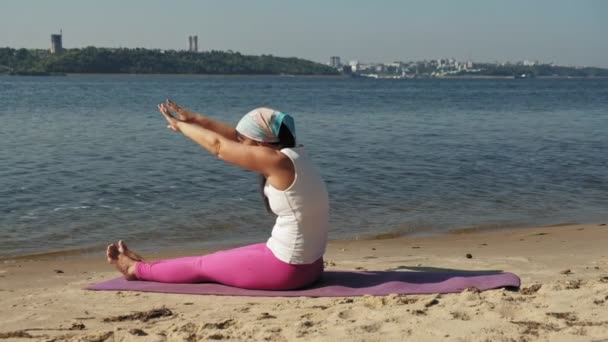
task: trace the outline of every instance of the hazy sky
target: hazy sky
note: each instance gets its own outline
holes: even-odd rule
[[[168,49],[188,49],[188,35],[198,34],[199,50],[233,50],[248,54],[271,54],[279,56],[296,56],[326,63],[332,55],[342,56],[343,61],[381,62],[418,60],[445,57],[478,61],[537,60],[567,65],[588,65],[608,67],[608,0],[467,0],[442,1],[424,0],[417,1],[397,0],[376,1],[304,0],[225,0],[221,1],[189,0],[172,1],[150,0],[105,0],[101,1],[71,0],[2,0],[0,4],[0,46],[35,48],[50,48],[50,34],[63,29],[65,47],[82,47],[90,45],[108,47],[138,47]]]

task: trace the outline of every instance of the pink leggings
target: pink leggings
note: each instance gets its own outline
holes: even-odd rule
[[[142,280],[172,283],[190,283],[213,282],[241,288],[264,290],[287,290],[300,288],[314,283],[321,275],[323,271],[323,258],[318,260],[311,264],[289,264],[277,259],[265,243],[261,243],[223,251],[219,251],[208,255],[164,260],[149,263],[143,262],[137,262],[135,272],[138,279]]]

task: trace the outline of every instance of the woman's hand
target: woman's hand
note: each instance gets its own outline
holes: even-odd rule
[[[169,99],[167,99],[165,103],[165,107],[170,110],[174,112],[179,120],[186,122],[194,122],[196,118],[196,115],[189,110],[184,108],[183,108],[174,102]]]
[[[185,120],[181,120],[174,117],[169,110],[166,105],[161,103],[157,106],[159,110],[163,115],[167,121],[169,123],[168,124],[167,128],[175,132],[180,132],[178,125],[179,122],[183,122]]]

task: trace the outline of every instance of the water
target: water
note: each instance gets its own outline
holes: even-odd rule
[[[183,137],[165,129],[165,122],[154,106],[169,96],[180,104],[234,124],[246,112],[257,106],[271,106],[295,115],[299,139],[319,166],[328,185],[332,207],[331,238],[348,238],[392,232],[440,232],[460,226],[505,226],[570,222],[594,222],[608,218],[608,79],[463,80],[380,80],[323,78],[141,76],[82,76],[74,77],[0,77],[0,257],[102,246],[118,238],[134,241],[140,249],[206,248],[220,245],[264,241],[269,234],[274,220],[263,211],[255,175],[217,160]]]

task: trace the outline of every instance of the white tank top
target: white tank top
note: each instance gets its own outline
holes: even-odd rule
[[[282,191],[267,183],[264,188],[264,192],[268,199],[271,210],[276,214],[277,218],[267,245],[277,258],[287,263],[294,264],[310,264],[322,257],[325,251],[329,226],[329,201],[326,186],[317,168],[301,147],[283,149],[280,151],[291,159],[295,168],[295,178],[290,187]]]

